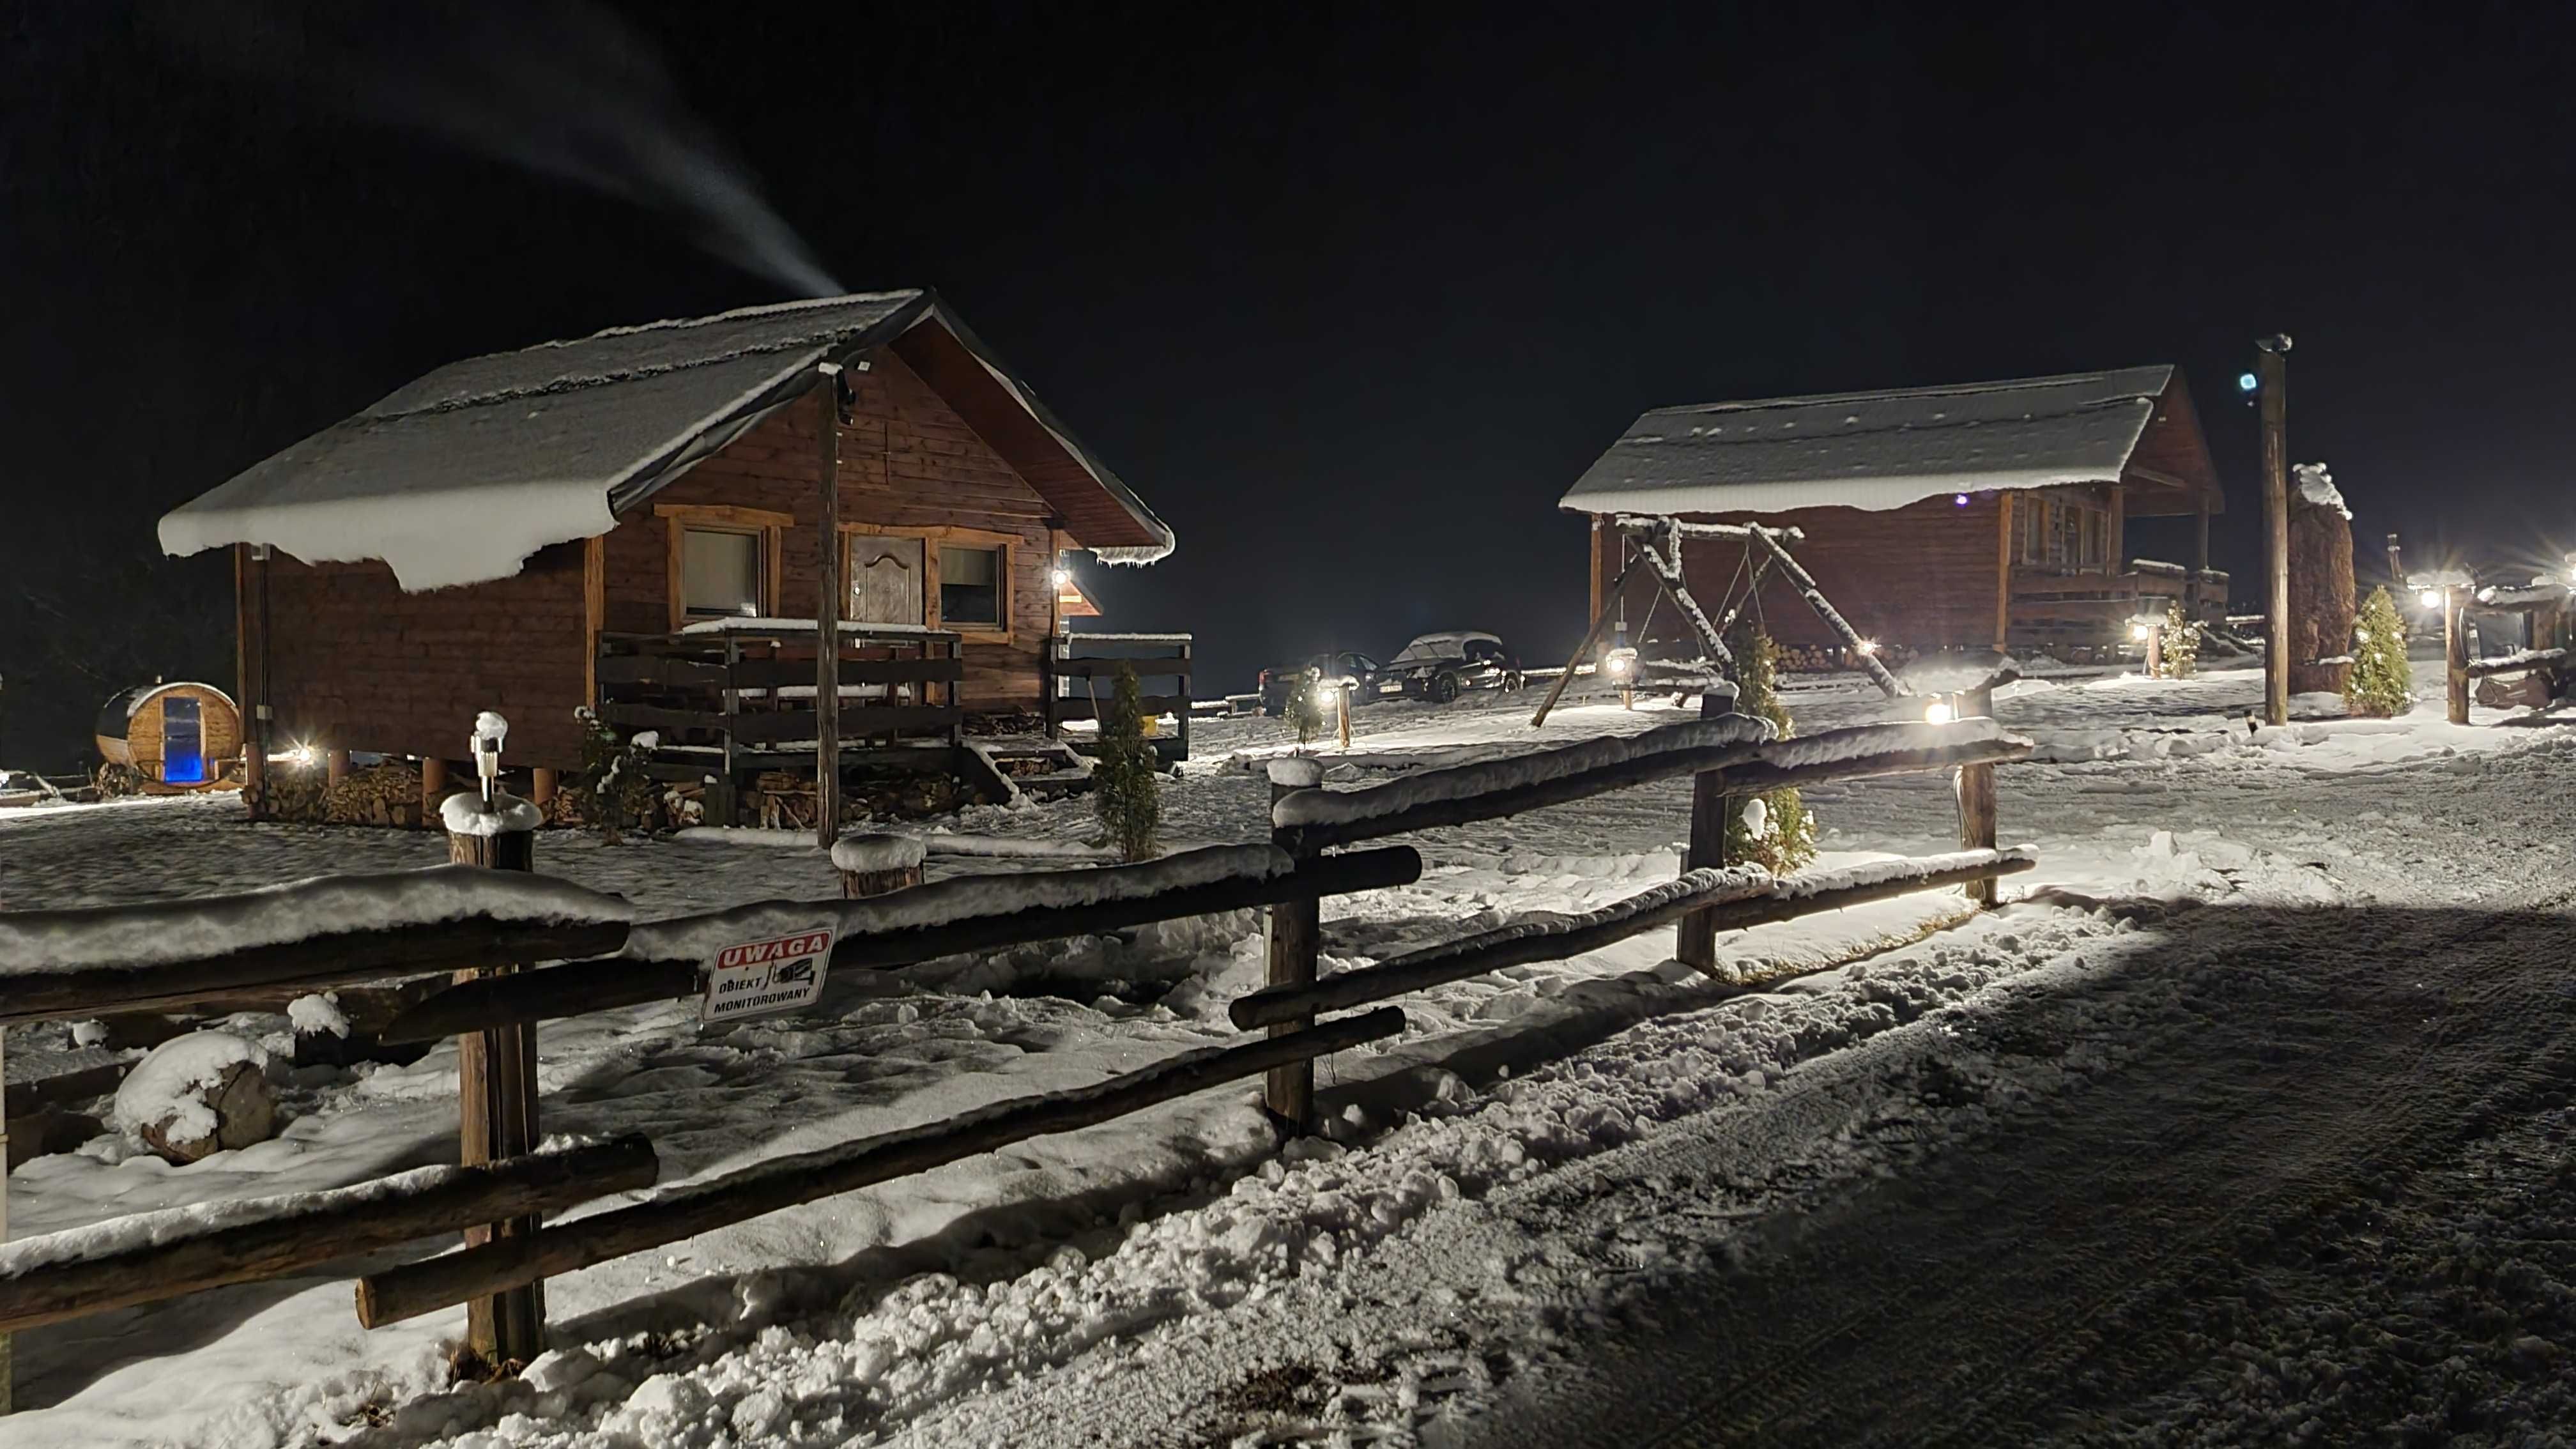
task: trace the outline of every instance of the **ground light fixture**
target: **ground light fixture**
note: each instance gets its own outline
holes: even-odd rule
[[[1936,696],[1932,698],[1926,706],[1924,718],[1928,724],[1943,725],[1952,722],[1956,716],[1956,711],[1949,698]]]
[[[1857,653],[1865,657],[1873,657],[1877,654],[1879,647],[1878,641],[1871,639],[1862,639],[1855,647]]]
[[[1610,651],[1604,658],[1602,665],[1603,672],[1613,679],[1625,679],[1631,677],[1636,671],[1638,655],[1634,648],[1618,648]]]
[[[2428,609],[2440,608],[2444,601],[2443,591],[2433,588],[2427,588],[2420,591],[2418,597],[2420,605]]]

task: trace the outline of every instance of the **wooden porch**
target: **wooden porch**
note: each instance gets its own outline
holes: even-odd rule
[[[1097,720],[1111,681],[1122,666],[1132,667],[1140,679],[1140,711],[1149,722],[1170,714],[1176,721],[1174,733],[1151,735],[1158,756],[1166,765],[1189,758],[1193,638],[1188,634],[1059,634],[1048,639],[1042,657],[1041,715],[1047,737],[1062,740],[1064,723]],[[1067,743],[1088,754],[1097,750],[1090,738],[1079,737]]]
[[[655,779],[686,783],[709,779],[707,813],[710,824],[733,821],[744,777],[768,770],[815,773],[819,735],[817,634],[812,624],[800,621],[717,620],[669,635],[603,634],[596,669],[600,719],[617,729],[658,733],[651,773]],[[951,770],[960,751],[965,713],[957,698],[964,671],[960,634],[944,631],[843,625],[838,639],[838,757],[843,765],[896,765],[918,769]]]
[[[2132,559],[2124,570],[2016,563],[2011,574],[2008,645],[2012,651],[2045,650],[2054,653],[2108,651],[2115,655],[2130,646],[2129,625],[2138,615],[2166,613],[2174,602],[2181,602],[2187,615],[2206,623],[2224,622],[2229,578],[2225,571]]]

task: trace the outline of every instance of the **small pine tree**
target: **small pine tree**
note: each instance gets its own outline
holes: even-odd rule
[[[1158,770],[1154,748],[1144,735],[1139,680],[1132,666],[1122,664],[1115,675],[1112,699],[1101,715],[1094,795],[1095,809],[1124,860],[1137,861],[1149,858],[1155,852],[1159,822]]]
[[[2353,651],[2354,663],[2347,676],[2345,699],[2352,715],[2389,717],[2406,711],[2414,702],[2404,623],[2388,588],[2375,588],[2364,604],[2355,623]]]
[[[1758,864],[1777,874],[1791,873],[1813,860],[1817,849],[1817,826],[1796,788],[1781,788],[1753,798],[1730,822],[1726,846],[1727,861]],[[1747,624],[1738,625],[1728,642],[1737,664],[1738,711],[1770,720],[1780,739],[1794,735],[1793,720],[1776,695],[1778,649],[1769,636]]]
[[[1306,671],[1299,685],[1290,692],[1285,707],[1286,718],[1296,731],[1300,746],[1308,745],[1322,731],[1327,720],[1318,672],[1311,668]]]
[[[587,823],[597,826],[612,844],[621,839],[623,829],[646,827],[655,799],[655,786],[646,771],[652,745],[624,739],[586,706],[574,711],[583,729],[583,763],[576,787],[581,793],[579,815]]]
[[[2185,613],[2181,600],[2175,599],[2169,603],[2160,647],[2164,678],[2187,679],[2195,676],[2199,636],[2197,623]]]

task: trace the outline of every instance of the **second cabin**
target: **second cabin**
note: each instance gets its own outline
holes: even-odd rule
[[[653,733],[657,775],[705,786],[711,824],[739,817],[738,794],[763,775],[816,772],[819,617],[839,617],[838,721],[844,764],[899,762],[993,778],[992,748],[969,748],[968,736],[1034,735],[1087,712],[1084,653],[1144,653],[1139,673],[1181,682],[1147,694],[1186,721],[1186,638],[1089,650],[1064,620],[1094,611],[1066,564],[1076,549],[1112,563],[1148,564],[1173,550],[1173,532],[930,292],[904,291],[833,298],[620,329],[457,363],[431,373],[165,516],[160,537],[170,553],[234,550],[245,711],[269,710],[263,753],[296,749],[421,758],[427,780],[466,755],[465,728],[485,708],[510,718],[505,766],[539,770],[539,788],[583,763],[585,707],[622,733]]]
[[[1630,545],[1617,520],[1665,518],[1799,529],[1794,555],[1861,637],[1913,654],[1985,649],[2095,659],[2128,647],[2133,619],[2181,603],[2187,614],[2214,623],[2225,616],[2228,577],[2209,568],[2209,517],[2224,510],[2223,494],[2188,391],[2177,368],[2154,366],[2028,380],[1670,407],[1645,413],[1577,481],[1560,506],[1592,517],[1592,613],[1624,603],[1627,626],[1645,639],[1657,605],[1655,585],[1637,568],[1614,596]],[[1839,655],[1845,644],[1773,573],[1758,591],[1760,614],[1784,648]],[[1713,610],[1753,568],[1743,545],[1696,538],[1683,547],[1689,590]],[[2127,542],[2130,520],[2167,517],[2193,520],[2189,563],[2132,558]]]

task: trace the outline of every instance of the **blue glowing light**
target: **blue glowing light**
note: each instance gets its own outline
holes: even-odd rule
[[[2241,374],[2237,381],[2240,391],[2251,393],[2256,391],[2259,385],[2259,380],[2255,373],[2249,371]]]
[[[1971,502],[1970,495],[1966,493],[1954,494],[1954,505],[1965,507]]]

